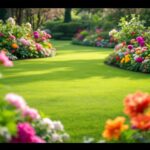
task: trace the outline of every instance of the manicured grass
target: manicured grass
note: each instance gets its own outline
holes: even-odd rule
[[[35,59],[15,61],[15,67],[11,68],[0,68],[4,76],[4,78],[0,80],[5,86],[1,89],[0,96],[1,100],[7,92],[14,92],[23,96],[30,105],[42,111],[54,120],[61,120],[64,125],[66,130],[71,135],[71,142],[82,142],[84,136],[90,136],[99,139],[104,126],[105,121],[109,118],[113,118],[123,114],[123,98],[128,94],[139,90],[150,93],[150,75],[148,74],[137,73],[105,65],[103,62],[106,56],[113,51],[110,49],[105,49],[71,45],[69,41],[53,41],[53,43],[57,49],[57,56],[52,58]]]

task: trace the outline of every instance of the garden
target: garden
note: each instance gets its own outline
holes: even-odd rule
[[[11,11],[8,9],[0,10],[0,74],[0,143],[150,143],[150,90],[149,80],[150,66],[150,48],[149,39],[150,31],[148,19],[148,10],[143,8],[129,9],[110,9],[110,11],[103,9],[68,9],[54,9],[42,8],[36,9],[18,8],[14,8],[10,10],[13,12],[12,17],[7,14],[4,18],[4,12]],[[22,11],[22,21],[16,14],[14,17],[15,11]]]

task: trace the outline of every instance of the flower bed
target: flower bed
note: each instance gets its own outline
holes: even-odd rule
[[[116,39],[115,41],[113,37],[109,37],[108,32],[105,32],[101,29],[97,28],[96,31],[90,31],[86,30],[80,31],[75,36],[75,38],[73,38],[72,43],[75,44],[87,46],[103,47],[110,48],[114,48],[114,47],[117,43]]]
[[[23,24],[19,26],[20,25],[16,25],[15,21],[13,18],[9,18],[6,22],[7,23],[2,23],[4,22],[0,21],[0,49],[7,52],[7,56],[12,60],[19,59],[34,58],[45,57],[54,56],[56,52],[55,53],[55,49],[50,42],[51,35],[45,32],[38,29],[37,31],[33,31],[32,27],[30,23]]]
[[[117,38],[120,43],[115,48],[114,52],[107,57],[105,61],[106,64],[112,65],[129,70],[136,71],[144,72],[145,73],[149,73],[150,71],[150,47],[149,42],[150,32],[149,28],[147,29],[143,26],[142,22],[139,21],[139,18],[136,18],[134,15],[133,18],[128,22],[124,19],[122,19],[121,24],[121,30],[119,31],[114,31],[116,30],[111,31],[113,37]]]

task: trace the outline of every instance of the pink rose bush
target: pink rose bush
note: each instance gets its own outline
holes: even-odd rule
[[[2,21],[0,21],[0,49],[5,49],[5,51],[10,60],[14,60],[18,59],[35,58],[48,57],[53,56],[56,54],[56,50],[52,45],[50,40],[52,37],[52,36],[44,31],[37,29],[37,31],[33,31],[32,27],[30,23],[23,24],[18,26],[13,18],[9,18],[5,23]]]

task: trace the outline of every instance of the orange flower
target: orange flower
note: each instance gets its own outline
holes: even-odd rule
[[[139,114],[141,114],[145,112],[150,105],[150,95],[146,93],[138,92],[137,92],[133,94],[129,94],[124,100],[125,109],[124,112],[131,117],[133,117]]]
[[[15,49],[19,48],[19,46],[15,43],[14,43],[10,46]]]
[[[130,42],[132,44],[136,42],[136,40],[135,39],[131,39]]]
[[[123,133],[123,131],[128,129],[128,125],[126,125],[124,124],[125,120],[125,118],[123,117],[118,117],[113,120],[109,119],[109,121],[108,119],[105,126],[105,130],[103,132],[102,136],[108,140],[115,139],[119,139],[121,134],[122,131]]]
[[[133,118],[132,118],[131,122],[132,126],[132,128],[143,130],[149,130],[150,128],[150,116],[142,115],[141,114],[137,116]]]

